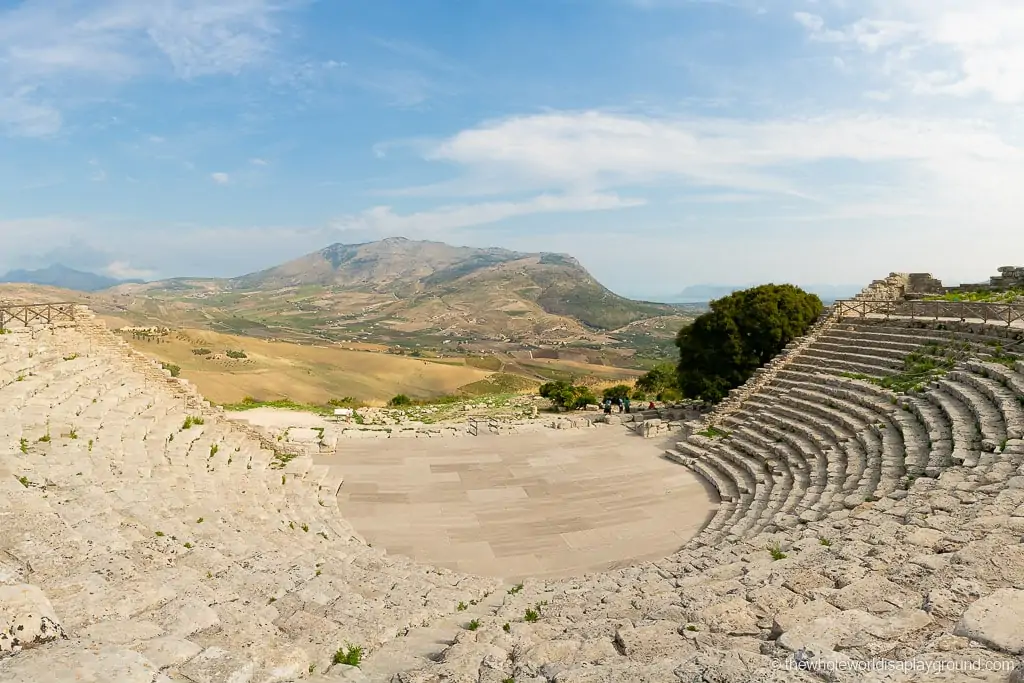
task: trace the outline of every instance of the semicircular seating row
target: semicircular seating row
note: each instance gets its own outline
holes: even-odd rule
[[[292,680],[326,668],[335,652],[349,643],[371,650],[409,630],[456,611],[458,604],[482,599],[501,582],[417,565],[365,545],[340,515],[335,502],[341,479],[306,456],[282,463],[272,451],[214,411],[197,411],[164,372],[128,349],[122,341],[104,330],[61,328],[0,335],[0,510],[0,585],[29,584],[42,589],[74,643],[29,650],[3,662],[10,674],[77,666],[93,647],[117,647],[121,662],[135,662],[141,679],[150,666],[193,680]]]
[[[749,536],[816,521],[837,510],[850,509],[907,488],[919,476],[935,477],[953,464],[985,469],[998,460],[1008,441],[1024,437],[1024,364],[1006,352],[1009,347],[1020,346],[1020,330],[953,323],[928,324],[917,320],[844,320],[822,334],[786,364],[771,382],[717,424],[715,429],[691,435],[665,454],[699,473],[721,494],[720,509],[695,541],[706,544],[727,536]],[[926,381],[906,394],[898,394],[870,381],[900,373],[909,354],[925,358],[952,354],[956,365],[948,374]]]

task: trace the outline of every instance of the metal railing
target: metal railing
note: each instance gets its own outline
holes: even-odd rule
[[[881,316],[886,318],[895,317],[908,318],[972,320],[995,321],[1004,323],[1008,326],[1018,323],[1024,324],[1024,303],[1000,303],[934,300],[879,300],[853,299],[851,300],[837,300],[833,305],[832,314],[838,318],[856,317],[860,318]]]
[[[76,304],[68,302],[61,302],[57,303],[27,304],[16,304],[6,303],[0,304],[0,329],[8,329],[11,323],[19,323],[26,327],[35,324],[43,324],[47,325],[59,322],[74,322],[76,315]]]

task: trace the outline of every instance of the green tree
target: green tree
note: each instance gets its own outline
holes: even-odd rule
[[[389,405],[393,407],[399,407],[408,406],[412,404],[412,400],[406,395],[402,394],[398,394],[389,400]]]
[[[603,398],[608,399],[616,399],[614,398],[624,399],[630,397],[632,391],[630,386],[624,384],[621,384],[603,389]]]
[[[636,380],[635,386],[637,391],[647,394],[658,394],[667,389],[676,389],[678,385],[677,367],[674,363],[660,363]]]
[[[542,384],[537,392],[543,397],[548,398],[556,407],[574,409],[582,408],[589,404],[597,403],[597,398],[589,388],[572,384],[563,380],[559,380]]]
[[[679,332],[675,342],[681,354],[677,372],[678,386],[685,396],[718,402],[732,389],[741,385],[759,368],[776,355],[791,341],[805,333],[824,310],[819,298],[792,285],[768,284],[737,292],[710,303],[711,309]]]

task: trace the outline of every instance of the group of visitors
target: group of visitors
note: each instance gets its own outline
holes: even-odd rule
[[[617,412],[621,413],[623,412],[630,413],[631,407],[631,403],[628,397],[623,398],[615,397],[606,397],[604,403],[604,410],[605,414],[611,414],[613,406],[617,408]]]

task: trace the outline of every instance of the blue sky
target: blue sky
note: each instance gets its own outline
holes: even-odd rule
[[[1024,70],[1024,5],[1016,0],[372,0],[0,0],[0,270],[55,262],[119,276],[238,275],[335,243],[401,236],[463,244],[573,253],[605,283],[624,294],[661,295],[698,282],[864,283],[895,270],[930,271],[947,280],[980,280],[1002,265],[1024,261]]]

